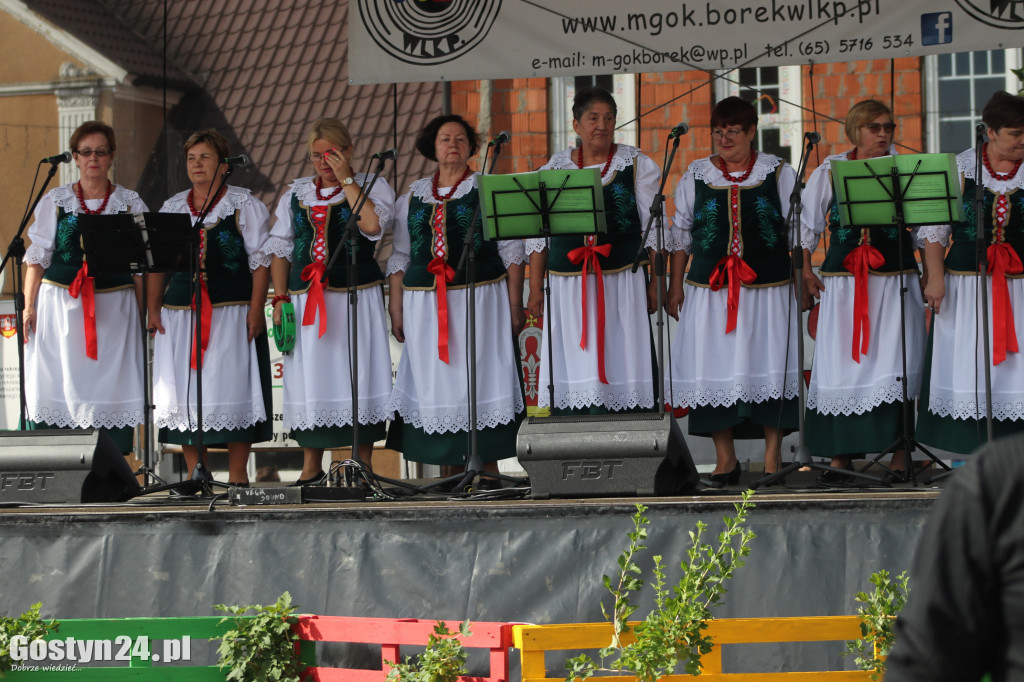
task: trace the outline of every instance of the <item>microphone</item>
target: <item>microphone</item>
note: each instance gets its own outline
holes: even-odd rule
[[[984,122],[980,122],[975,126],[976,132],[980,135],[984,135],[987,130],[988,125]]]
[[[46,157],[41,160],[40,163],[49,163],[55,165],[62,163],[69,163],[72,159],[72,154],[70,151],[66,151],[58,155]]]
[[[222,162],[230,166],[243,167],[250,165],[251,161],[247,155],[244,154],[233,157],[224,158]]]
[[[688,133],[689,127],[687,122],[681,122],[672,129],[669,135],[669,139],[674,139],[679,137]]]
[[[398,155],[398,149],[393,147],[385,151],[373,155],[372,159],[378,159],[383,161],[388,160],[396,160]]]
[[[821,139],[821,135],[815,131],[809,131],[804,134],[805,139],[807,140],[809,144],[814,145],[820,143]]]
[[[510,133],[507,131],[501,131],[494,139],[490,141],[488,146],[496,146],[504,144],[510,142]]]

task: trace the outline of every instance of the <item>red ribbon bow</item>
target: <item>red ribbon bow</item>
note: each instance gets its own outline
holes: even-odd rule
[[[205,351],[207,350],[212,320],[212,305],[205,279],[200,278],[200,291],[202,311],[200,322],[200,345],[201,353],[197,361],[197,354],[195,346],[192,347],[191,364],[191,369],[198,369],[199,363],[205,359]],[[196,309],[196,300],[194,295],[191,306],[193,311]]]
[[[877,269],[886,263],[883,255],[875,248],[869,244],[861,244],[844,258],[843,265],[854,275],[855,283],[852,348],[852,359],[859,364],[861,354],[867,354],[869,347],[870,330],[869,307],[869,288],[868,275],[871,268]]]
[[[993,340],[993,364],[997,365],[1006,359],[1007,352],[1018,352],[1018,345],[1006,275],[1011,274],[1021,274],[1024,270],[1021,259],[1012,247],[1005,243],[989,245],[987,252],[989,263],[988,271],[992,278]]]
[[[716,264],[709,279],[709,285],[712,291],[718,292],[725,283],[726,274],[728,276],[727,323],[725,334],[730,333],[736,329],[741,284],[750,284],[756,281],[757,274],[739,255],[731,254],[722,258]]]
[[[435,276],[438,318],[438,343],[439,357],[444,363],[449,363],[449,335],[447,293],[447,283],[454,279],[455,272],[442,257],[436,257],[427,265],[427,270]]]
[[[301,274],[301,279],[311,283],[303,315],[302,326],[313,325],[319,311],[319,329],[318,338],[322,337],[327,331],[327,314],[324,296],[322,279],[326,269],[324,263],[315,262],[305,266]]]
[[[88,273],[88,264],[84,262],[69,286],[69,293],[71,297],[77,299],[81,294],[84,317],[84,327],[86,354],[90,359],[98,360],[95,302],[95,291],[94,280]]]
[[[604,384],[608,384],[605,371],[604,346],[605,313],[604,298],[603,275],[598,256],[607,257],[612,249],[610,243],[598,246],[591,245],[575,248],[568,253],[569,260],[574,264],[582,264],[581,270],[582,282],[582,331],[580,345],[580,349],[586,349],[588,322],[588,297],[587,274],[591,269],[596,274],[597,288],[597,348],[599,381]]]

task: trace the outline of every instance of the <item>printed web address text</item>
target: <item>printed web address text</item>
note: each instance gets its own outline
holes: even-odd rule
[[[628,33],[658,36],[667,30],[720,26],[738,26],[751,24],[791,23],[804,21],[830,22],[838,26],[841,18],[862,23],[870,17],[880,15],[880,0],[803,0],[795,2],[782,2],[771,0],[763,5],[724,9],[709,2],[698,4],[682,3],[679,11],[617,14],[582,17],[561,17],[564,34],[589,33]]]

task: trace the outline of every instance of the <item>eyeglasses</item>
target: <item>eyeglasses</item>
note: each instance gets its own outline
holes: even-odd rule
[[[867,129],[872,133],[876,134],[883,130],[889,134],[893,133],[896,127],[896,124],[890,123],[881,124],[876,122],[864,124],[861,126]]]
[[[315,164],[320,162],[324,160],[325,155],[318,153],[310,153],[306,156],[310,162]],[[328,150],[329,152],[333,151],[338,154],[348,151],[348,147],[343,147],[338,149]]]
[[[714,139],[718,140],[727,139],[732,140],[744,133],[747,129],[739,128],[731,128],[733,129],[723,130],[719,129],[713,130],[711,134]]]
[[[87,149],[76,150],[74,153],[79,156],[88,158],[94,155],[100,158],[108,157],[112,152],[108,149],[102,148],[97,150]]]

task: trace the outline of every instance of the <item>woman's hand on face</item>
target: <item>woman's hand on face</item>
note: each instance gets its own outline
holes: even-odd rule
[[[340,180],[353,176],[352,168],[346,155],[335,148],[330,148],[325,154],[324,159],[332,169],[336,177]]]

